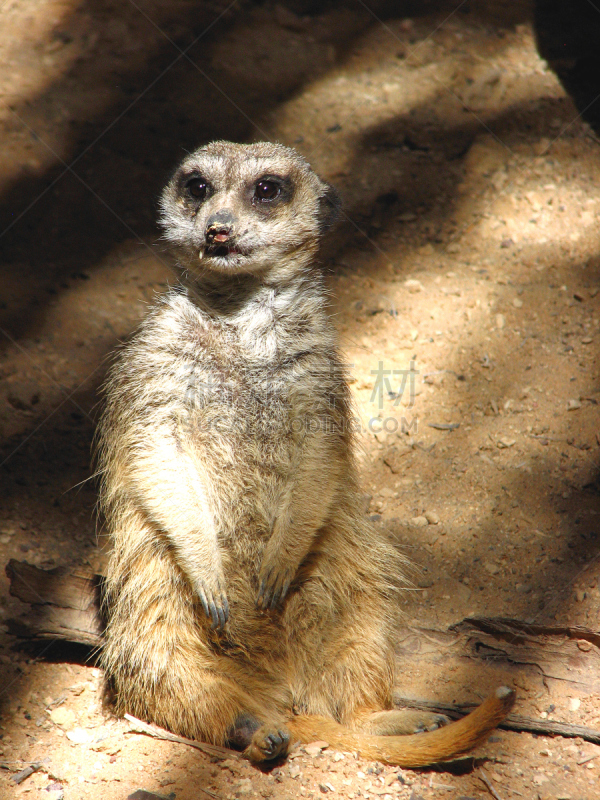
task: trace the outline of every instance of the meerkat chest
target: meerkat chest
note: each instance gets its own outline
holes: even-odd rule
[[[241,359],[228,362],[207,353],[192,364],[184,393],[184,405],[194,432],[204,447],[229,447],[238,463],[245,456],[249,455],[267,465],[273,457],[291,456],[291,452],[315,426],[315,420],[326,411],[327,399],[322,395],[317,373],[298,363],[259,363]]]

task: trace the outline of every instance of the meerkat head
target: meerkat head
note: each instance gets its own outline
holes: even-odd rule
[[[292,149],[267,142],[244,145],[221,141],[203,146],[183,160],[165,189],[160,200],[160,222],[166,239],[176,246],[182,265],[192,273],[208,271],[224,274],[258,274],[273,270],[280,262],[302,264],[314,256],[321,233],[338,217],[339,201],[336,191],[316,175],[304,159]]]

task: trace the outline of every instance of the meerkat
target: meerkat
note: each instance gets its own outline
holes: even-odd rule
[[[321,237],[338,212],[337,195],[294,150],[271,143],[243,145],[216,141],[186,157],[162,194],[160,222],[175,255],[182,282],[160,298],[129,343],[121,351],[106,383],[106,407],[99,428],[98,460],[102,476],[101,501],[112,546],[106,581],[106,628],[101,658],[118,713],[128,712],[191,738],[240,747],[251,761],[260,762],[285,755],[293,743],[326,739],[332,747],[360,752],[363,757],[407,767],[419,767],[460,755],[480,744],[511,708],[514,692],[503,686],[467,718],[442,727],[438,716],[392,709],[397,594],[405,565],[395,546],[367,520],[361,505],[353,448],[351,404],[317,255]]]

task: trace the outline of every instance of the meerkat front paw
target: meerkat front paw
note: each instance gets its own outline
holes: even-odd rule
[[[285,598],[296,571],[288,565],[278,564],[271,564],[266,557],[263,561],[259,574],[259,587],[257,599],[257,607],[264,609],[273,608]]]
[[[218,630],[222,630],[228,620],[230,611],[227,596],[220,580],[208,581],[200,578],[196,578],[195,583],[195,591],[199,598],[207,617],[211,620],[213,629]]]

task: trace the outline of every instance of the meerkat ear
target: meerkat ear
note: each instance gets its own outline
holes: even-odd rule
[[[342,204],[341,198],[337,190],[330,184],[323,182],[323,193],[319,199],[320,209],[319,220],[321,231],[325,231],[337,221],[340,215]]]

